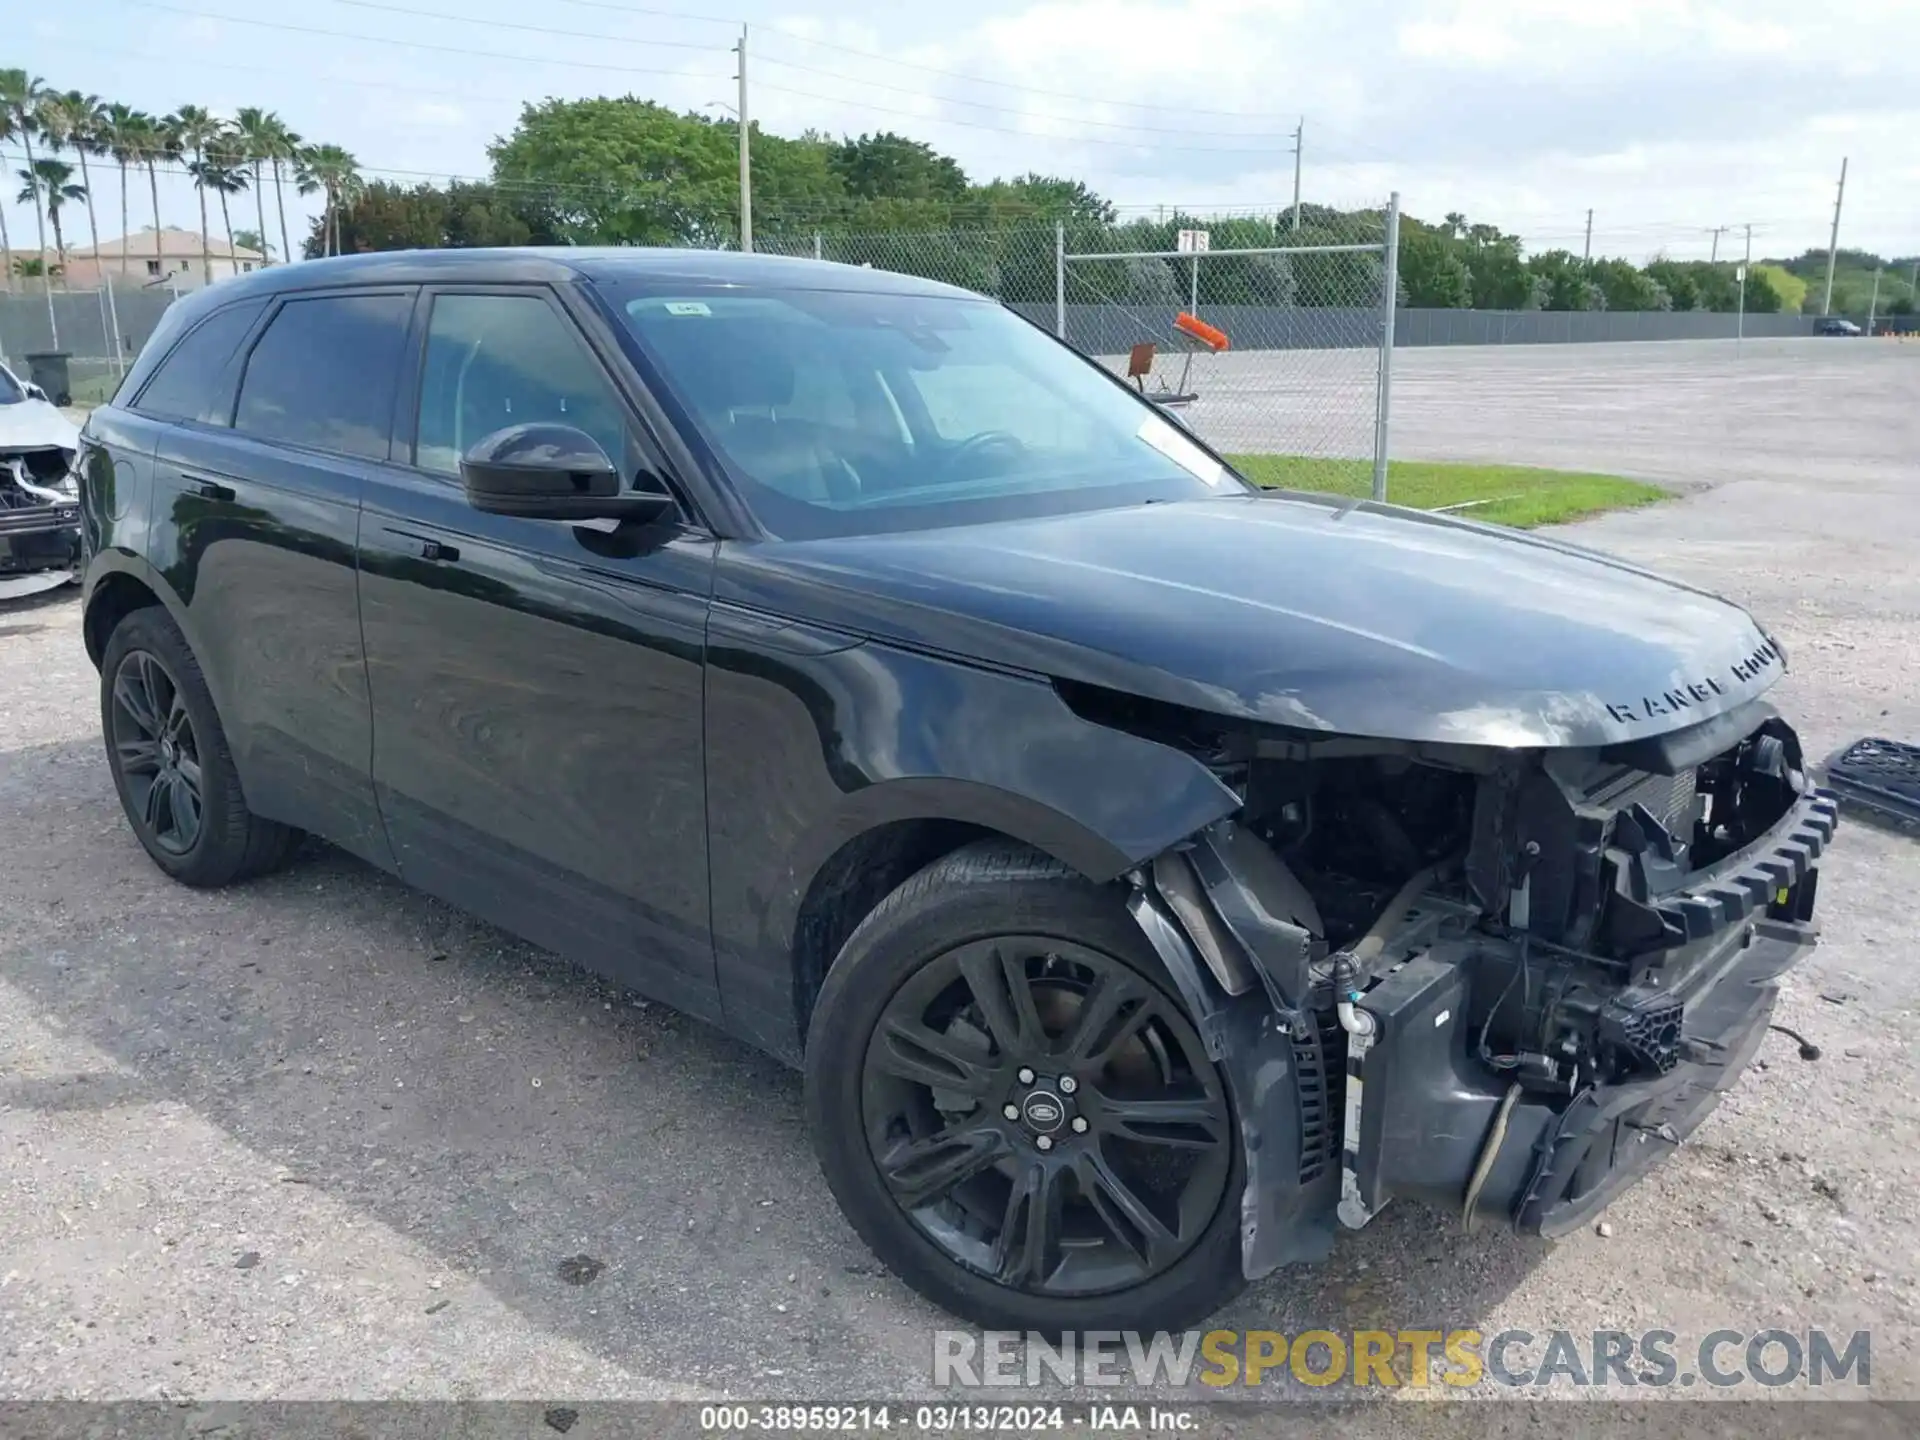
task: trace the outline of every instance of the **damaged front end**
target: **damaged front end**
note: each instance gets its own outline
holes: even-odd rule
[[[1178,737],[1244,798],[1241,810],[1131,874],[1130,909],[1174,977],[1233,1090],[1249,1161],[1241,1240],[1248,1277],[1327,1253],[1338,1224],[1358,1228],[1398,1196],[1549,1237],[1581,1225],[1687,1136],[1749,1060],[1763,1037],[1781,976],[1812,944],[1817,861],[1836,828],[1836,805],[1809,783],[1797,737],[1769,705],[1757,700],[1689,728],[1609,747],[1518,750],[1223,729]]]
[[[0,448],[0,599],[31,593],[73,579],[82,554],[78,490],[71,474],[75,450],[57,446],[36,446],[22,449]]]

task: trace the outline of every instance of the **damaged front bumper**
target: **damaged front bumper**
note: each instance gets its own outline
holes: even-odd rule
[[[76,577],[83,553],[78,497],[61,486],[39,482],[20,458],[0,456],[0,599],[29,594]]]
[[[1754,844],[1660,900],[1687,937],[1654,967],[1638,967],[1628,995],[1660,1033],[1659,1053],[1636,1072],[1610,1080],[1519,1081],[1488,1066],[1474,983],[1490,958],[1511,966],[1514,935],[1466,922],[1461,906],[1438,895],[1424,895],[1404,913],[1370,987],[1353,995],[1360,1033],[1350,1039],[1334,1019],[1326,965],[1299,922],[1286,870],[1254,859],[1250,838],[1225,821],[1135,875],[1130,907],[1194,1010],[1210,1052],[1231,1085],[1246,1151],[1248,1182],[1242,1204],[1242,1263],[1248,1278],[1328,1254],[1339,1225],[1362,1225],[1394,1198],[1408,1198],[1475,1219],[1503,1220],[1522,1233],[1558,1236],[1588,1221],[1690,1134],[1739,1075],[1763,1041],[1781,978],[1813,945],[1817,863],[1838,822],[1833,798],[1809,791]]]

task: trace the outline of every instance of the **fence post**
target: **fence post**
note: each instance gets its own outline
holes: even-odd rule
[[[813,233],[813,258],[818,261],[823,259],[823,241],[821,233],[817,231]]]
[[[1391,192],[1387,214],[1384,249],[1382,319],[1376,402],[1375,446],[1372,499],[1383,502],[1387,497],[1391,372],[1397,304],[1397,271],[1400,207],[1399,192]]]
[[[1066,337],[1066,300],[1064,222],[1056,221],[1056,274],[1055,325],[1057,338],[1064,341]]]

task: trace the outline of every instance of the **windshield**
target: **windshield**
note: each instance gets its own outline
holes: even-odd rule
[[[1174,423],[1025,322],[989,301],[923,295],[715,289],[673,295],[616,293],[628,322],[683,413],[721,455],[758,519],[777,536],[808,538],[908,529],[1239,493],[1245,486]]]

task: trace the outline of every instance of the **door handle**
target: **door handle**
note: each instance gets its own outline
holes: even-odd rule
[[[221,502],[231,502],[237,497],[233,487],[219,482],[205,479],[189,478],[188,489],[190,493],[201,498]]]
[[[384,532],[402,541],[411,542],[415,556],[430,561],[458,561],[460,552],[457,547],[442,541],[391,527],[383,527]]]

